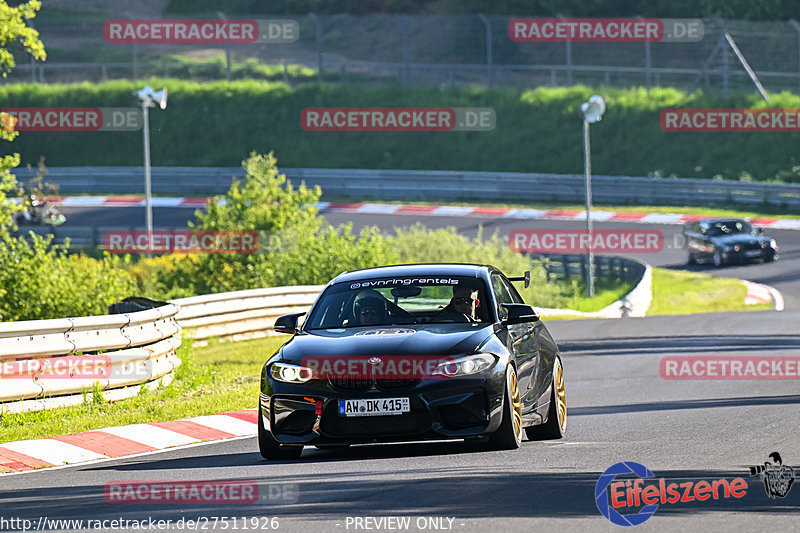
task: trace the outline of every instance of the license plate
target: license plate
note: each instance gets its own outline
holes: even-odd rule
[[[339,414],[345,416],[351,417],[362,416],[374,416],[397,415],[404,413],[410,412],[410,398],[380,398],[378,399],[369,399],[339,400]]]
[[[761,256],[761,251],[759,250],[748,250],[744,252],[747,257],[757,257]]]

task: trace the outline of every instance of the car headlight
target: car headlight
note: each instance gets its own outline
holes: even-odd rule
[[[305,383],[314,377],[314,373],[312,369],[304,366],[276,362],[271,366],[270,371],[272,378],[278,381],[289,383]]]
[[[771,239],[770,242],[770,247],[774,249],[776,249],[778,248],[777,243],[775,239]]]
[[[496,356],[486,353],[481,353],[455,359],[440,363],[431,374],[446,377],[454,377],[479,373],[494,365],[496,361]]]

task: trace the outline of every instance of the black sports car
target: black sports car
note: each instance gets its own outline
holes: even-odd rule
[[[566,428],[566,402],[564,376],[557,345],[531,305],[526,305],[507,277],[493,266],[462,264],[419,264],[382,267],[343,273],[329,283],[313,305],[302,327],[296,325],[303,313],[281,316],[275,323],[275,331],[294,334],[264,365],[261,377],[259,440],[261,454],[268,459],[288,459],[300,457],[304,444],[324,448],[360,443],[453,439],[484,440],[495,449],[514,449],[521,445],[523,429],[530,439],[562,438]],[[510,280],[529,282],[529,275]]]
[[[706,219],[684,224],[683,232],[686,245],[686,263],[690,265],[699,262],[712,262],[717,268],[732,263],[744,263],[754,260],[773,261],[778,258],[778,246],[775,239],[764,236],[761,229],[755,228],[747,221],[740,219]]]

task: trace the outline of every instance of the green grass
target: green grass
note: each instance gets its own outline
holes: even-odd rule
[[[113,403],[94,400],[91,394],[86,395],[84,405],[18,414],[0,414],[0,442],[47,438],[107,427],[170,420],[257,407],[261,365],[288,337],[282,336],[234,343],[213,341],[204,347],[193,347],[185,340],[178,353],[183,362],[174,381],[165,388],[144,392],[133,398]]]
[[[595,296],[590,298],[584,294],[570,297],[567,301],[566,306],[559,308],[564,308],[584,312],[592,312],[601,310],[616,301],[622,298],[635,287],[632,283],[621,282],[614,279],[601,279],[596,281],[595,286]],[[580,287],[584,286],[583,282],[580,282]]]
[[[747,291],[746,287],[738,280],[730,278],[723,278],[700,273],[653,268],[653,301],[647,315],[669,315],[732,311],[752,311],[773,309],[772,303],[747,305],[744,301]]]

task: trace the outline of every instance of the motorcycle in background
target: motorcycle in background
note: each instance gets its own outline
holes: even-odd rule
[[[50,202],[46,199],[40,199],[33,195],[26,200],[25,210],[18,215],[17,222],[18,225],[48,225],[53,227],[63,225],[66,221],[66,217],[58,211],[55,205]]]

